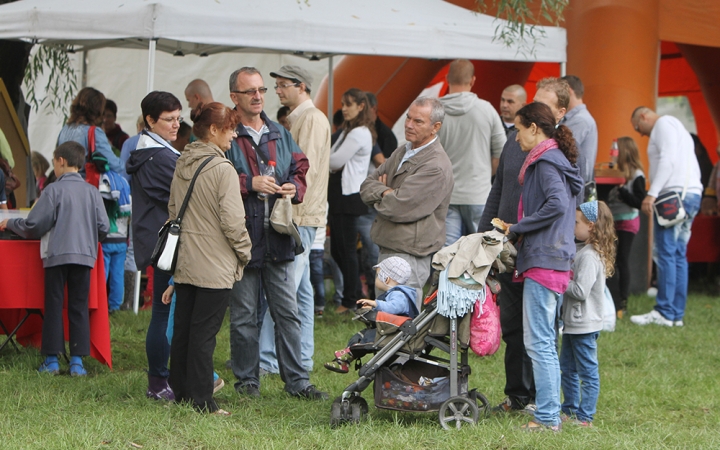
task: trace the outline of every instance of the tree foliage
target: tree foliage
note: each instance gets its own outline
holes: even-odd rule
[[[64,116],[68,116],[68,106],[74,97],[77,90],[77,77],[68,53],[68,46],[63,45],[57,46],[38,45],[37,50],[31,58],[26,68],[24,82],[28,102],[37,111],[44,105],[49,106],[51,110],[62,112]],[[38,89],[38,84],[44,75],[47,70],[47,80],[43,90]],[[44,92],[42,97],[37,94]]]
[[[495,31],[494,41],[499,41],[508,47],[516,46],[519,53],[532,55],[539,40],[545,36],[545,31],[537,25],[543,20],[555,26],[559,26],[563,21],[563,15],[565,8],[569,5],[569,0],[539,0],[539,8],[533,8],[535,0],[476,0],[479,11],[484,13],[491,9],[496,9],[496,17],[504,20],[497,25]]]

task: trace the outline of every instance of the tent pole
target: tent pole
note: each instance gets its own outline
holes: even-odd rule
[[[153,90],[153,86],[155,66],[156,41],[156,40],[152,38],[149,42],[148,68],[147,89],[147,94]]]
[[[560,76],[563,77],[567,75],[566,70],[567,72],[567,63],[565,62],[561,62],[560,65]]]
[[[333,98],[334,84],[333,61],[333,57],[331,54],[328,59],[328,113],[328,117],[330,124],[332,130],[333,123],[333,113],[334,115],[333,106]]]

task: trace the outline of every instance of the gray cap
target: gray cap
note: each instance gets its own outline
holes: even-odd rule
[[[407,283],[411,275],[411,268],[409,263],[400,257],[392,256],[373,266],[373,269],[379,268],[379,277],[384,281],[388,277],[396,282],[400,285]]]
[[[294,65],[284,65],[278,71],[274,72],[270,72],[270,76],[274,78],[281,77],[293,80],[304,83],[307,89],[312,89],[312,85],[313,79],[309,72],[302,68],[298,66]]]

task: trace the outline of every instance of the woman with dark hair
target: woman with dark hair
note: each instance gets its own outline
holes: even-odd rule
[[[202,170],[195,183],[183,220],[183,229],[174,278],[174,288],[177,295],[174,318],[174,331],[171,348],[170,383],[178,401],[189,401],[198,410],[228,416],[226,411],[219,409],[213,398],[213,368],[212,359],[218,333],[228,306],[233,284],[242,278],[243,269],[250,259],[251,242],[245,226],[245,215],[238,177],[233,165],[225,156],[224,152],[230,149],[232,140],[236,137],[235,129],[240,119],[236,112],[218,102],[205,105],[200,104],[192,111],[193,133],[199,140],[186,146],[182,156],[178,159],[170,192],[169,209],[170,219],[175,219],[194,175],[199,166],[210,157],[214,157]]]
[[[566,290],[572,275],[570,269],[576,250],[574,238],[576,200],[583,187],[583,181],[575,163],[579,154],[571,131],[564,125],[557,126],[553,113],[547,105],[535,102],[525,106],[516,113],[515,124],[518,131],[516,138],[523,152],[529,152],[521,168],[518,178],[522,191],[518,213],[518,222],[509,228],[510,233],[519,236],[516,266],[516,279],[524,280],[523,295],[523,313],[524,343],[532,362],[536,391],[536,410],[534,419],[522,427],[528,431],[549,429],[557,431],[561,428],[560,409],[560,371],[556,343],[555,324],[559,299]]]
[[[141,133],[136,149],[131,155],[126,164],[126,171],[131,176],[132,206],[132,234],[135,262],[139,271],[149,267],[152,253],[158,238],[158,231],[169,218],[168,205],[171,184],[177,159],[181,154],[169,144],[176,139],[181,120],[181,102],[172,94],[167,92],[153,91],[142,100],[141,105],[145,128]],[[162,303],[162,295],[168,286],[170,275],[156,269],[153,278],[152,314],[146,338],[146,351],[149,365],[148,372],[149,386],[146,394],[149,398],[174,400],[174,395],[168,383],[168,362],[170,349],[166,337],[166,333],[170,306]]]
[[[91,87],[82,88],[73,101],[70,108],[70,117],[59,133],[57,145],[70,141],[76,141],[84,147],[86,156],[88,151],[89,134],[94,134],[95,150],[107,159],[109,168],[119,174],[122,168],[120,160],[113,152],[110,144],[102,126],[106,99],[101,92]],[[84,166],[79,171],[83,176],[85,171]]]
[[[330,229],[332,257],[338,264],[343,275],[344,286],[342,304],[337,308],[336,313],[345,313],[356,306],[356,301],[362,297],[362,290],[359,275],[359,263],[357,253],[358,217],[367,213],[367,207],[360,198],[360,186],[367,176],[375,134],[374,122],[370,115],[367,99],[364,92],[356,88],[352,88],[343,94],[341,101],[344,120],[339,137],[332,147],[329,164],[331,173],[329,178],[328,193],[329,212],[328,225]]]

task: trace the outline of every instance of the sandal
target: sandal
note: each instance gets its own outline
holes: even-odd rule
[[[324,366],[327,369],[334,372],[339,373],[347,374],[349,371],[348,361],[344,361],[340,359],[335,359],[335,360],[325,363]]]
[[[337,360],[341,360],[345,355],[350,355],[351,358],[352,356],[352,354],[350,349],[348,348],[344,348],[346,349],[335,351],[334,353],[335,357]]]
[[[231,413],[227,411],[222,409],[219,409],[211,413],[211,415],[220,416],[230,416],[231,414]]]
[[[554,425],[547,425],[530,420],[527,424],[520,427],[521,430],[529,432],[540,432],[547,431],[560,432],[562,428],[562,424]]]

